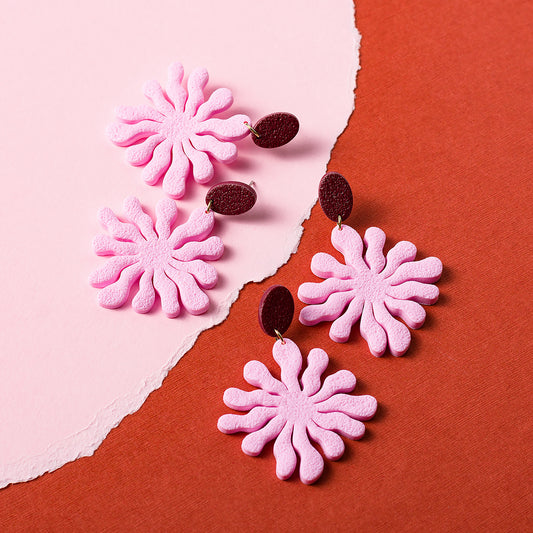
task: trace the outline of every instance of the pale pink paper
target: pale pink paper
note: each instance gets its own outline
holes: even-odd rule
[[[0,87],[0,166],[3,176],[0,200],[2,298],[0,304],[0,427],[0,485],[31,479],[78,457],[92,454],[113,426],[140,407],[150,392],[159,387],[168,371],[193,344],[199,332],[223,320],[244,283],[271,275],[295,250],[302,231],[300,224],[316,199],[317,186],[337,136],[341,133],[353,108],[353,91],[358,60],[358,36],[353,24],[352,0],[309,4],[306,0],[255,2],[244,0],[220,2],[214,0],[141,2],[137,1],[73,3],[55,1],[44,4],[9,2],[4,8],[4,22],[0,34],[2,83]],[[142,316],[127,306],[119,310],[104,310],[96,304],[96,290],[87,283],[88,276],[102,261],[92,253],[91,240],[100,230],[96,215],[103,205],[120,212],[123,198],[134,194],[153,215],[156,202],[165,195],[160,187],[145,186],[140,171],[125,164],[124,153],[105,138],[105,127],[114,119],[113,110],[118,104],[143,104],[142,85],[148,79],[164,79],[167,64],[180,60],[188,73],[196,66],[207,66],[211,77],[207,90],[229,86],[236,97],[231,113],[244,113],[254,120],[272,111],[288,111],[300,117],[301,131],[292,143],[275,151],[258,149],[249,138],[239,143],[239,159],[230,166],[216,165],[213,183],[234,179],[255,181],[259,200],[252,211],[238,218],[217,217],[215,231],[224,241],[226,253],[216,264],[221,280],[209,294],[211,306],[208,314],[168,319],[160,308]],[[204,200],[206,187],[191,182],[178,208],[185,217]]]

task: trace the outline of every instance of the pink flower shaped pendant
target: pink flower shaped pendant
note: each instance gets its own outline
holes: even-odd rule
[[[190,173],[197,183],[205,184],[213,178],[214,170],[210,157],[227,164],[233,162],[237,156],[237,149],[233,141],[241,139],[250,133],[245,123],[251,120],[245,115],[234,115],[228,119],[212,118],[227,109],[234,103],[230,89],[219,88],[205,101],[204,93],[209,77],[206,69],[198,68],[192,71],[187,81],[187,90],[182,85],[184,70],[180,62],[169,66],[166,92],[157,81],[148,81],[144,87],[144,93],[154,106],[121,106],[116,109],[117,122],[109,126],[107,133],[111,141],[119,146],[129,146],[126,152],[126,159],[132,166],[144,166],[143,179],[148,185],[154,185],[163,179],[163,189],[171,198],[179,199],[185,194],[187,179]]]
[[[292,475],[296,467],[298,454],[300,461],[300,480],[306,484],[311,484],[321,476],[324,466],[322,455],[311,445],[309,437],[320,445],[326,458],[333,460],[339,459],[344,453],[345,445],[339,434],[350,439],[359,439],[364,435],[365,427],[361,420],[367,420],[373,417],[377,408],[377,402],[371,395],[357,396],[346,394],[354,389],[356,382],[355,376],[347,370],[341,370],[329,376],[321,383],[321,376],[328,364],[329,359],[325,351],[317,348],[311,350],[308,356],[308,365],[299,381],[302,364],[301,352],[293,341],[286,339],[275,342],[272,354],[281,369],[281,381],[274,378],[264,364],[258,361],[249,361],[244,368],[244,377],[247,383],[260,388],[249,392],[234,388],[227,389],[224,394],[224,403],[232,409],[249,412],[244,415],[226,414],[219,418],[218,429],[225,434],[240,432],[250,433],[242,441],[242,451],[249,456],[258,456],[267,442],[275,439],[273,451],[277,463],[276,472],[279,479],[286,480]]]

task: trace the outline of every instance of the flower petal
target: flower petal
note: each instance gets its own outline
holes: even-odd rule
[[[312,396],[320,389],[321,383],[321,376],[327,367],[329,360],[327,353],[323,350],[318,348],[314,348],[309,352],[308,359],[308,363],[307,367],[303,373],[301,380],[303,388],[303,393],[308,396]]]
[[[276,474],[279,479],[285,480],[291,477],[296,467],[297,458],[291,440],[293,426],[288,421],[274,443],[273,452],[276,459]]]
[[[387,296],[384,301],[387,308],[392,315],[401,318],[411,329],[417,329],[421,327],[425,321],[426,313],[423,307],[419,304],[410,300],[398,300],[389,296]]]
[[[321,389],[315,395],[311,397],[312,401],[316,404],[321,402],[340,392],[351,392],[355,387],[356,383],[356,379],[352,372],[345,370],[341,370],[331,375],[327,376]]]
[[[265,391],[259,389],[251,391],[246,391],[236,388],[229,388],[224,392],[223,399],[225,405],[232,409],[243,411],[247,411],[257,406],[272,407],[278,406],[280,402],[280,397],[272,395]]]
[[[242,442],[241,447],[244,453],[250,456],[256,456],[260,454],[266,444],[278,436],[283,428],[286,422],[282,417],[278,416],[270,420],[263,428],[251,433],[244,438]]]
[[[381,326],[374,317],[371,302],[365,302],[360,323],[360,329],[361,335],[367,342],[371,352],[374,356],[379,357],[383,355],[387,346],[387,337],[385,332]]]
[[[250,123],[250,118],[245,115],[235,115],[227,119],[222,119],[212,118],[201,123],[200,128],[196,133],[203,135],[210,134],[222,141],[232,141],[239,140],[245,137],[249,134],[249,130],[245,123],[245,122]]]
[[[194,116],[198,108],[205,100],[203,91],[208,82],[209,78],[207,70],[200,67],[193,70],[189,76],[187,83],[188,98],[185,107],[185,114],[190,118]]]
[[[151,135],[142,142],[131,146],[126,150],[125,155],[126,161],[133,166],[141,166],[147,164],[152,157],[155,149],[164,139],[163,135],[158,134],[156,135]]]
[[[300,385],[298,379],[302,365],[302,358],[301,353],[297,345],[289,339],[285,339],[284,341],[277,340],[273,347],[273,356],[275,360],[279,365],[281,370],[281,379],[282,381],[290,392],[301,392]]]
[[[157,269],[154,273],[153,282],[154,286],[160,297],[162,309],[168,317],[172,318],[178,316],[180,313],[180,308],[177,288],[174,282],[169,279],[162,269]]]
[[[202,151],[196,150],[191,144],[189,139],[183,139],[181,144],[186,155],[189,159],[193,168],[193,177],[196,182],[202,184],[208,183],[214,177],[214,168],[207,154]]]
[[[383,327],[387,335],[390,352],[397,357],[403,355],[409,347],[411,339],[411,335],[408,328],[402,323],[392,317],[382,302],[373,302],[373,309],[375,320]]]
[[[293,441],[294,447],[300,457],[300,470],[299,472],[301,481],[305,484],[312,484],[321,476],[324,466],[324,462],[322,457],[318,451],[312,446],[307,435],[306,429],[304,425],[297,423],[294,428],[293,435]]]
[[[140,265],[136,263],[125,268],[121,273],[119,279],[115,282],[101,289],[98,294],[98,303],[103,307],[109,309],[114,309],[123,305],[128,298],[132,286],[142,274],[143,269]]]
[[[153,270],[147,270],[142,275],[139,282],[139,290],[132,302],[132,308],[139,313],[146,313],[152,309],[155,301],[155,292],[153,284]]]
[[[367,248],[365,254],[365,261],[372,272],[377,273],[382,271],[386,262],[383,252],[383,248],[386,240],[386,235],[382,230],[376,227],[371,227],[366,230],[364,238],[364,242]]]
[[[364,435],[365,427],[363,423],[357,420],[355,420],[344,414],[339,412],[325,413],[316,412],[313,418],[314,422],[320,427],[326,430],[333,430],[343,436],[354,440],[359,439]]]
[[[234,143],[220,141],[211,135],[200,135],[192,134],[190,137],[190,141],[193,147],[198,150],[203,152],[207,152],[217,160],[224,163],[232,163],[237,157],[237,148]]]
[[[228,414],[224,415],[219,418],[217,426],[220,431],[226,434],[230,434],[240,432],[251,432],[256,431],[261,428],[270,420],[276,416],[277,410],[274,408],[257,406],[244,415],[240,415]]]
[[[180,144],[174,144],[172,148],[172,161],[163,178],[163,189],[170,197],[178,199],[184,196],[186,187],[186,181],[189,174],[190,163]]]
[[[364,302],[361,298],[355,297],[350,303],[344,313],[340,317],[333,321],[329,331],[329,337],[335,342],[342,343],[347,342],[351,333],[352,326],[358,321],[361,316],[364,304]]]
[[[205,121],[214,115],[223,112],[231,106],[233,102],[233,96],[231,91],[226,88],[217,88],[211,95],[208,100],[199,107],[195,117],[197,121],[201,122]]]
[[[245,365],[243,373],[245,381],[252,385],[260,388],[270,393],[281,395],[287,392],[287,387],[281,382],[273,377],[265,365],[261,362],[252,360]]]
[[[168,67],[167,82],[167,95],[173,104],[176,111],[183,112],[185,103],[187,98],[187,93],[185,89],[181,84],[183,79],[184,71],[183,67],[180,62],[175,62]]]
[[[332,431],[324,429],[316,425],[315,421],[311,420],[308,422],[307,429],[308,433],[311,438],[320,445],[327,459],[332,460],[338,460],[343,455],[345,448],[342,438],[336,433]]]
[[[399,300],[406,300],[411,299],[419,303],[426,305],[434,304],[437,300],[439,295],[439,289],[434,285],[422,283],[415,281],[408,281],[399,285],[391,286],[387,289],[386,294]]]
[[[362,420],[366,420],[370,419],[374,416],[377,409],[377,402],[374,397],[367,395],[361,395],[357,396],[345,394],[336,394],[324,401],[315,405],[319,412],[341,412],[355,419]]]

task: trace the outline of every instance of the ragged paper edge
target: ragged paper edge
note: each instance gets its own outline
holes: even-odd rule
[[[53,471],[79,458],[92,456],[107,436],[125,417],[138,411],[151,393],[159,388],[170,371],[193,346],[201,333],[223,322],[228,316],[232,305],[237,299],[240,292],[248,283],[261,281],[272,276],[284,265],[297,250],[303,233],[303,223],[310,217],[311,211],[317,200],[316,196],[302,216],[296,226],[289,230],[280,264],[271,270],[245,282],[220,303],[218,311],[209,324],[195,333],[186,337],[179,348],[159,373],[143,381],[138,391],[118,399],[97,414],[89,426],[65,439],[48,447],[44,453],[4,466],[0,474],[0,489],[14,483],[29,481],[49,472]],[[354,62],[351,73],[352,84],[351,91],[354,95],[351,108],[348,112],[346,120],[337,135],[330,151],[330,156],[322,171],[326,172],[335,144],[346,128],[355,108],[356,73],[360,70],[360,48],[361,36],[355,25],[355,6],[353,6],[353,32]]]

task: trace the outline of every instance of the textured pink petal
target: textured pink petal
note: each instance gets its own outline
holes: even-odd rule
[[[165,270],[165,272],[170,279],[178,286],[180,299],[183,305],[188,312],[193,315],[197,315],[205,313],[208,309],[210,304],[208,296],[200,289],[197,283],[192,275],[186,272],[176,270],[175,268],[168,266]]]
[[[101,289],[98,295],[98,301],[101,306],[110,309],[118,308],[124,304],[128,298],[132,286],[142,273],[142,269],[138,264],[134,264],[125,268],[120,275],[119,279],[115,282]]]
[[[413,243],[406,241],[400,241],[388,252],[386,260],[386,265],[381,274],[383,278],[387,278],[395,272],[401,264],[407,261],[412,261],[416,257],[417,249]]]
[[[361,336],[367,341],[370,351],[374,356],[379,357],[384,354],[387,346],[387,338],[386,333],[374,317],[371,302],[365,302],[360,323],[360,328]]]
[[[133,224],[120,222],[111,209],[107,208],[102,208],[98,213],[98,218],[103,227],[115,238],[120,240],[129,241],[137,243],[141,243],[145,241],[138,229]]]
[[[305,427],[301,424],[296,424],[293,433],[293,444],[300,458],[300,467],[299,472],[301,481],[305,484],[312,484],[319,478],[323,471],[324,465],[323,459],[319,452],[311,445]]]
[[[246,432],[250,432],[255,431],[263,427],[268,421],[276,416],[276,409],[268,407],[254,407],[249,413],[242,415],[227,414],[220,417],[217,425],[219,430],[224,433],[229,434],[243,431]]]
[[[325,351],[318,348],[314,348],[309,352],[308,359],[308,364],[302,376],[301,380],[303,388],[303,393],[308,396],[312,396],[320,389],[321,381],[321,376],[327,367],[329,360]]]
[[[161,269],[157,269],[154,273],[153,282],[155,288],[160,296],[162,309],[167,316],[172,318],[178,316],[180,313],[180,308],[177,288],[174,282],[170,280],[167,276]]]
[[[192,242],[186,243],[180,248],[172,253],[174,258],[180,261],[191,261],[196,259],[209,260],[218,260],[222,255],[224,250],[224,246],[222,241],[217,235],[200,242]]]
[[[267,442],[269,442],[278,436],[286,423],[286,422],[281,416],[277,416],[270,420],[263,428],[248,435],[242,441],[241,447],[244,453],[250,456],[256,456],[260,454]]]
[[[167,139],[159,144],[154,150],[152,158],[143,171],[142,176],[145,182],[150,185],[155,185],[165,173],[169,167],[171,162],[171,157],[172,143]]]
[[[287,392],[287,387],[282,383],[273,377],[265,365],[258,361],[250,361],[245,365],[243,374],[246,381],[252,385],[260,388],[270,393],[277,394],[283,394]]]
[[[108,235],[97,235],[93,240],[93,248],[96,254],[100,256],[107,256],[111,255],[118,256],[124,256],[129,255],[134,256],[138,250],[138,246],[136,243],[120,241],[114,239]]]
[[[189,160],[183,151],[181,145],[174,144],[172,148],[172,161],[163,178],[163,189],[171,198],[180,198],[185,194],[186,182],[189,173],[190,165]]]
[[[153,221],[151,217],[143,211],[140,201],[135,197],[130,196],[125,199],[124,204],[124,209],[129,219],[139,228],[146,240],[151,241],[157,239],[157,236],[154,230]]]
[[[352,291],[346,292],[338,292],[331,294],[325,303],[316,305],[308,305],[301,310],[299,318],[300,322],[305,325],[311,326],[323,321],[330,321],[339,317],[343,312],[348,304],[354,297]]]
[[[194,148],[200,151],[207,152],[217,160],[224,163],[232,163],[237,157],[237,147],[232,142],[223,142],[210,135],[196,135],[192,134],[190,138],[191,143]]]
[[[369,420],[374,416],[377,408],[377,402],[374,397],[367,395],[356,396],[345,394],[336,394],[328,399],[315,405],[319,412],[341,412],[353,418],[360,420]]]
[[[208,183],[214,177],[214,168],[207,154],[194,148],[188,139],[182,139],[182,146],[185,153],[192,165],[193,169],[193,177],[196,182],[202,184]]]
[[[438,280],[442,273],[442,263],[437,257],[430,257],[419,261],[407,262],[402,264],[387,280],[391,285],[397,285],[409,280],[429,283],[434,282]]]
[[[250,392],[241,390],[237,388],[229,388],[224,392],[223,399],[225,405],[232,409],[243,411],[247,411],[257,406],[274,407],[279,405],[281,397],[272,395],[265,391],[258,389]]]
[[[167,240],[170,235],[172,226],[177,216],[177,208],[176,203],[172,200],[164,198],[157,203],[156,210],[156,214],[157,218],[156,223],[156,231],[159,237],[159,238]]]
[[[179,248],[184,244],[192,240],[196,240],[201,241],[211,233],[214,225],[214,215],[212,211],[206,212],[206,208],[196,208],[191,214],[187,222],[179,226],[174,230],[169,238],[169,243],[173,249]]]
[[[320,445],[327,459],[332,460],[338,460],[343,454],[345,450],[345,445],[340,436],[336,433],[332,431],[324,429],[316,425],[314,421],[310,420],[307,426],[307,430],[310,437]]]
[[[231,106],[233,102],[233,96],[230,90],[226,88],[219,88],[214,91],[206,102],[205,102],[199,107],[195,117],[200,122],[206,121],[214,115],[223,112]]]
[[[279,479],[285,480],[291,477],[296,467],[297,458],[291,440],[293,428],[291,423],[287,422],[285,426],[275,441],[273,449],[273,453],[276,459],[276,474]]]
[[[317,304],[325,302],[330,295],[334,293],[348,291],[354,288],[352,280],[344,280],[333,277],[319,283],[307,282],[300,285],[298,291],[298,297],[303,303],[312,304]]]
[[[90,275],[89,282],[93,287],[102,288],[116,281],[119,277],[123,269],[139,261],[138,256],[118,256],[108,259],[103,265]]]
[[[335,431],[341,435],[351,439],[359,439],[364,435],[365,427],[363,423],[357,420],[355,420],[344,414],[339,412],[323,413],[318,412],[314,415],[313,419],[318,426],[326,430],[331,430]]]
[[[409,330],[405,325],[392,317],[384,304],[375,302],[373,305],[373,310],[376,321],[383,327],[387,335],[390,352],[395,356],[401,356],[406,352],[410,345],[411,337]]]
[[[341,264],[337,260],[327,253],[319,252],[313,256],[311,263],[311,271],[317,276],[324,278],[330,278],[332,277],[349,280],[354,277],[355,273],[354,269],[350,266]]]
[[[208,264],[201,260],[194,260],[185,262],[175,261],[171,261],[169,264],[177,270],[191,274],[200,287],[207,289],[215,287],[218,280],[218,275],[216,270],[213,266]]]
[[[172,115],[174,112],[174,108],[172,104],[168,101],[162,88],[160,84],[154,80],[146,82],[143,88],[143,91],[146,97],[150,99],[156,107],[157,111],[167,117]]]
[[[282,381],[290,392],[299,392],[301,391],[298,379],[302,365],[302,358],[301,353],[297,345],[289,339],[285,339],[283,342],[279,340],[274,344],[273,351],[273,356],[275,360],[281,368],[281,379]]]
[[[110,125],[106,130],[108,138],[115,144],[119,146],[130,146],[138,141],[159,133],[162,125],[158,122],[145,120],[138,123],[131,124],[116,122]]]
[[[385,305],[392,315],[401,318],[410,328],[415,329],[421,327],[425,321],[426,313],[423,307],[419,304],[410,300],[400,300],[387,296],[384,301]]]
[[[187,93],[185,89],[181,84],[184,74],[183,66],[179,63],[175,62],[168,67],[167,84],[167,94],[174,106],[175,110],[182,112],[187,98]]]
[[[200,129],[197,133],[204,135],[205,134],[210,134],[222,141],[233,141],[242,139],[249,134],[249,130],[245,123],[245,122],[250,123],[250,118],[245,115],[235,115],[230,118],[224,119],[212,118],[201,123]]]
[[[365,262],[373,273],[380,273],[385,265],[385,258],[383,254],[383,249],[386,239],[385,233],[380,228],[372,227],[365,231],[364,242],[367,248],[365,254]]]
[[[118,119],[126,123],[137,123],[146,120],[161,122],[165,120],[165,116],[160,113],[150,106],[146,106],[118,106],[115,110],[115,114]]]
[[[152,157],[154,150],[164,139],[163,135],[151,135],[141,143],[130,146],[125,153],[125,157],[127,162],[134,166],[141,166],[147,164]]]
[[[330,338],[335,342],[342,343],[348,341],[352,327],[360,318],[365,301],[357,297],[354,297],[343,314],[332,323],[329,333]]]
[[[368,268],[362,257],[363,243],[360,236],[354,229],[349,226],[343,225],[342,230],[335,226],[332,231],[331,238],[331,242],[336,249],[343,254],[346,264],[352,266],[358,271],[364,271]]]
[[[435,303],[437,301],[439,294],[439,289],[434,285],[421,283],[416,281],[408,281],[399,285],[389,287],[387,290],[387,294],[392,297],[401,300],[411,299],[421,304],[428,305]]]
[[[339,370],[339,371],[329,376],[327,376],[321,389],[321,390],[311,397],[312,401],[316,404],[328,399],[335,394],[342,392],[350,392],[355,388],[356,380],[352,372],[345,370]]]
[[[193,70],[188,78],[187,85],[188,98],[185,107],[185,114],[189,117],[193,117],[195,114],[198,108],[204,101],[204,95],[203,91],[209,80],[209,76],[206,69],[201,67]]]
[[[146,313],[152,309],[155,301],[155,292],[153,284],[153,271],[147,270],[142,275],[139,282],[139,290],[132,302],[132,308],[139,313]]]

